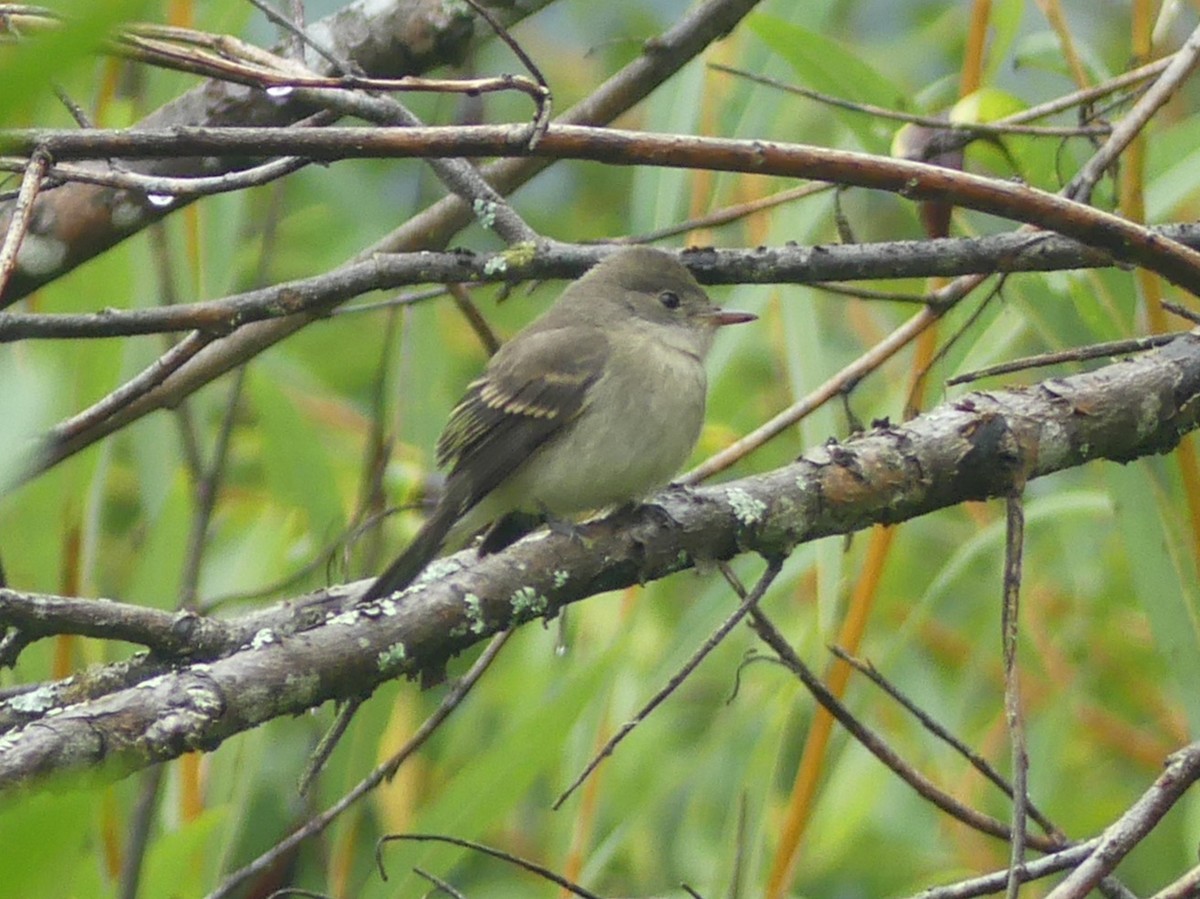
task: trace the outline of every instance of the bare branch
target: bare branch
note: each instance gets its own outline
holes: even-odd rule
[[[393,254],[308,278],[282,283],[219,299],[127,310],[107,306],[94,313],[11,313],[0,317],[0,343],[29,339],[103,338],[194,330],[225,333],[251,323],[303,313],[319,313],[368,291],[429,283],[514,283],[519,281],[578,277],[616,246],[555,244],[523,258],[508,252],[473,254],[465,252]],[[976,273],[1003,273],[1072,270],[1112,266],[1112,258],[1068,238],[1052,235],[1033,241],[1028,234],[1010,233],[985,237],[741,249],[699,249],[683,252],[681,259],[704,284],[814,284],[856,297],[861,295],[842,284],[831,289],[829,281],[957,276]],[[990,376],[1026,367],[1131,352],[1162,345],[1157,336],[1097,348],[1092,355],[1080,349],[987,368],[972,377]],[[1153,227],[1149,231],[1196,249],[1200,247],[1200,225],[1184,224]],[[919,296],[880,295],[879,299],[938,306],[946,303],[943,295]],[[418,302],[444,293],[440,288],[403,301]],[[967,381],[972,376],[961,376],[950,383]]]
[[[51,160],[49,154],[39,148],[34,150],[29,160],[23,167],[24,174],[14,209],[0,248],[0,295],[2,295],[17,262],[19,250],[28,228],[33,209],[34,201],[50,166]]]
[[[586,159],[621,165],[660,165],[807,178],[895,192],[912,199],[944,201],[1055,231],[1112,254],[1115,259],[1141,265],[1200,295],[1200,252],[1152,234],[1143,226],[1067,198],[1024,185],[923,163],[848,151],[766,141],[671,135],[555,124],[551,126],[534,149],[526,146],[523,131],[509,126],[290,129],[260,128],[181,128],[162,130],[65,132],[46,130],[0,132],[0,152],[23,153],[44,145],[57,159],[93,156],[297,155],[314,159],[503,156],[535,155],[555,159]]]
[[[1122,120],[1100,149],[1075,176],[1063,191],[1064,195],[1087,203],[1097,181],[1141,131],[1149,120],[1174,94],[1200,63],[1200,27],[1197,27],[1173,58],[1162,74]]]

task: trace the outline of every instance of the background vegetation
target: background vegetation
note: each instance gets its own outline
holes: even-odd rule
[[[418,866],[474,897],[557,896],[558,888],[472,851],[436,844],[393,844],[385,850],[391,881],[372,871],[375,837],[390,832],[438,833],[484,842],[536,860],[604,895],[702,895],[858,897],[907,894],[1006,866],[1009,846],[947,819],[837,728],[824,748],[813,740],[816,703],[780,665],[744,663],[764,650],[749,628],[737,628],[559,811],[550,805],[606,738],[661,686],[738,602],[721,576],[707,569],[576,604],[561,636],[556,624],[520,628],[465,702],[390,782],[246,888],[251,896],[288,883],[340,896],[419,896]],[[178,607],[198,512],[197,480],[230,427],[193,593],[198,608],[220,614],[376,572],[416,529],[437,434],[456,398],[487,357],[473,329],[448,299],[380,306],[395,290],[363,296],[190,397],[176,412],[149,415],[0,498],[0,541],[9,585],[37,592],[109,597],[164,610]],[[1195,545],[1185,454],[1120,464],[1094,463],[1028,485],[1019,654],[1033,800],[1072,838],[1094,836],[1131,804],[1200,725]],[[992,119],[1060,96],[1178,47],[1197,20],[1193,5],[1159,21],[1155,3],[766,2],[616,124],[650,131],[768,139],[889,154],[899,123],[792,95],[706,66],[713,61],[879,107],[938,114],[971,93],[977,114]],[[152,808],[138,896],[201,896],[346,790],[409,738],[450,687],[392,683],[363,706],[309,794],[294,785],[335,710],[271,721],[206,753],[112,783],[9,798],[0,811],[0,881],[12,896],[132,895],[127,863],[139,800]],[[866,622],[856,652],[998,769],[1009,770],[1000,633],[1004,503],[967,503],[896,527],[802,545],[789,558],[763,605],[808,664],[826,669],[850,607]],[[342,263],[445,193],[421,160],[351,160],[194,203],[35,291],[16,310],[69,313],[207,299],[322,272]],[[1163,322],[1160,298],[1186,299],[1144,272],[1109,268],[1011,276],[997,298],[968,300],[940,323],[934,343],[907,348],[857,385],[720,476],[765,472],[865,421],[903,418],[915,370],[939,347],[921,407],[963,394],[944,379],[1006,359],[1149,333]],[[760,323],[723,333],[711,363],[710,411],[696,463],[803,396],[913,315],[911,303],[858,299],[804,285],[713,287],[718,303],[759,313]],[[63,11],[96,19],[1,50],[0,112],[4,127],[72,127],[52,81],[101,127],[125,126],[197,84],[196,77],[96,55],[94,37],[120,21],[170,22],[271,46],[279,34],[244,0],[119,2]],[[570,243],[639,235],[797,186],[785,178],[563,161],[514,194],[513,206],[539,234]],[[0,353],[0,452],[12,472],[28,439],[104,396],[163,352],[162,335],[118,339],[20,341]],[[563,0],[514,25],[511,33],[543,70],[561,111],[585,96],[685,13],[687,3],[593,4]],[[924,238],[915,204],[894,194],[828,191],[664,240],[663,245],[773,246]],[[1154,223],[1195,219],[1200,129],[1190,84],[1099,185],[1093,202]],[[848,707],[949,793],[1007,821],[1009,801],[864,678],[851,678]],[[1095,149],[1085,138],[1009,136],[969,148],[966,169],[1057,191]],[[1194,865],[1200,805],[1188,796],[1118,870],[1137,895],[1156,891]],[[0,687],[44,681],[135,653],[131,645],[63,636],[27,647]],[[402,96],[427,123],[525,121],[527,97]],[[562,283],[474,289],[471,295],[502,337],[546,307]],[[357,540],[346,530],[363,519],[376,428],[395,436],[383,483],[388,501],[408,508]],[[520,70],[507,47],[485,39],[448,76]],[[1013,229],[1014,223],[958,209],[951,233],[969,237]],[[451,245],[493,251],[501,240],[476,224],[456,235]],[[928,282],[875,280],[870,289],[921,296]],[[984,381],[993,389],[1046,377],[1035,370]],[[732,566],[750,584],[763,562],[745,556]],[[794,782],[807,754],[812,790]],[[472,664],[475,651],[454,662],[452,678]],[[337,6],[308,3],[310,21]]]

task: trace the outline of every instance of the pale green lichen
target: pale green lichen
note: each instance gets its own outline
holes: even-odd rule
[[[744,526],[750,526],[758,523],[767,510],[766,504],[752,496],[741,488],[728,488],[725,492],[736,519]]]
[[[441,7],[446,16],[456,18],[466,18],[471,17],[474,13],[470,6],[462,0],[442,0]]]
[[[524,241],[510,246],[504,250],[490,257],[484,264],[484,273],[488,275],[500,274],[507,272],[512,268],[519,269],[528,265],[536,259],[538,249],[537,244],[531,241]]]
[[[314,696],[319,691],[322,681],[318,674],[301,674],[293,673],[286,676],[284,680],[284,689],[287,696],[294,697],[296,701],[304,701],[308,698]]]
[[[474,214],[480,225],[485,229],[490,230],[494,227],[497,204],[493,201],[476,198],[473,202],[472,206]]]
[[[218,692],[214,690],[209,682],[199,682],[187,685],[184,689],[188,707],[194,712],[211,717],[220,713],[224,708],[224,704]]]
[[[1153,433],[1157,428],[1161,418],[1161,405],[1158,395],[1150,392],[1144,396],[1137,407],[1137,413],[1136,434],[1140,437]]]
[[[327,618],[327,624],[331,626],[356,625],[360,622],[362,615],[362,610],[356,608],[352,608]]]
[[[21,713],[34,714],[44,713],[53,707],[54,699],[54,692],[48,687],[40,687],[28,692],[14,696],[6,704],[13,710]]]
[[[398,609],[398,605],[395,600],[389,597],[385,597],[380,599],[377,604],[379,611],[386,617],[394,616]]]
[[[559,569],[553,572],[553,582],[556,589],[561,589],[569,582],[569,571]]]
[[[470,624],[470,632],[477,634],[482,634],[486,629],[486,624],[484,617],[480,598],[476,595],[472,593],[468,593],[462,598],[466,607],[466,616]]]
[[[532,241],[522,241],[511,245],[502,252],[505,257],[514,266],[524,266],[533,262],[537,258],[538,245]]]
[[[461,570],[463,566],[462,562],[454,557],[445,557],[430,563],[408,589],[445,578]]]
[[[407,649],[404,643],[399,641],[394,643],[378,654],[377,659],[378,666],[381,671],[388,671],[401,665],[405,660],[407,656]]]
[[[523,618],[544,614],[548,605],[546,597],[542,595],[528,585],[516,591],[511,597],[510,602],[515,616]]]

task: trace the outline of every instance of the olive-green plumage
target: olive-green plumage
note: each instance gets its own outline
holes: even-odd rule
[[[640,499],[668,482],[690,455],[702,427],[706,393],[705,359],[718,326],[753,319],[751,315],[722,311],[713,305],[689,271],[672,254],[639,246],[616,251],[567,288],[549,310],[502,346],[453,411],[436,448],[438,464],[449,469],[445,492],[433,514],[404,553],[370,586],[362,602],[405,588],[436,555],[452,532],[467,537],[485,524],[515,512],[562,517]]]

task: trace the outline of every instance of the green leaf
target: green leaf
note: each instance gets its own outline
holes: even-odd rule
[[[0,844],[5,848],[0,854],[0,879],[5,895],[16,897],[95,897],[108,895],[100,880],[101,865],[97,850],[100,809],[96,786],[87,789],[55,795],[22,796],[20,802],[5,802],[0,813]]]
[[[801,86],[849,101],[892,108],[901,108],[903,90],[868,63],[850,47],[825,36],[764,13],[755,13],[747,18],[747,23],[757,36],[788,63],[799,77]],[[875,152],[885,152],[888,138],[871,116],[830,106],[830,113],[854,133],[863,148]],[[813,102],[797,98],[798,103]],[[893,130],[889,123],[886,134]]]
[[[1152,632],[1175,680],[1178,701],[1186,708],[1192,736],[1200,732],[1200,660],[1200,618],[1197,599],[1196,558],[1185,550],[1189,546],[1178,531],[1187,524],[1174,521],[1183,509],[1177,490],[1164,484],[1165,476],[1152,471],[1150,461],[1123,466],[1108,466],[1107,471],[1116,501],[1116,518],[1121,528],[1137,598],[1150,622]]]
[[[1195,197],[1200,188],[1200,117],[1185,116],[1166,128],[1147,144],[1147,182],[1144,190],[1147,221],[1158,222],[1180,217],[1193,217]]]
[[[1003,69],[1011,65],[1010,51],[1019,34],[1025,5],[1024,0],[1001,0],[992,4],[989,22],[989,42],[985,65],[986,69],[983,81],[986,85],[994,82]]]
[[[296,406],[297,391],[280,389],[274,378],[253,369],[247,383],[260,430],[262,462],[265,476],[273,495],[306,511],[309,529],[322,536],[333,533],[345,520],[330,461],[322,446],[320,425]],[[285,374],[294,386],[301,373],[285,365],[275,368],[273,375]]]
[[[149,0],[107,0],[103,2],[81,3],[76,0],[52,0],[41,5],[65,17],[62,24],[28,28],[26,39],[5,49],[0,58],[0,83],[7,87],[0,92],[0,125],[9,127],[27,118],[34,106],[51,93],[52,83],[61,82],[82,68],[93,64],[96,55],[108,37],[119,24],[138,17],[149,5]]]
[[[562,749],[561,741],[579,717],[580,711],[609,674],[609,667],[602,663],[589,666],[554,667],[560,676],[557,684],[543,686],[544,694],[535,698],[526,693],[524,702],[512,704],[496,722],[485,747],[447,781],[439,785],[430,805],[419,814],[413,831],[482,840],[514,811],[539,776],[555,772]],[[398,841],[388,844],[382,852],[393,878],[387,889],[374,891],[370,895],[415,895],[414,865],[441,875],[451,870],[456,861],[474,859],[473,852],[449,845]],[[506,654],[519,651],[511,646]]]
[[[158,836],[152,841],[146,858],[140,893],[145,896],[177,897],[182,899],[205,894],[203,875],[205,871],[212,871],[213,867],[208,860],[217,837],[228,824],[227,807],[208,808],[196,818]]]

